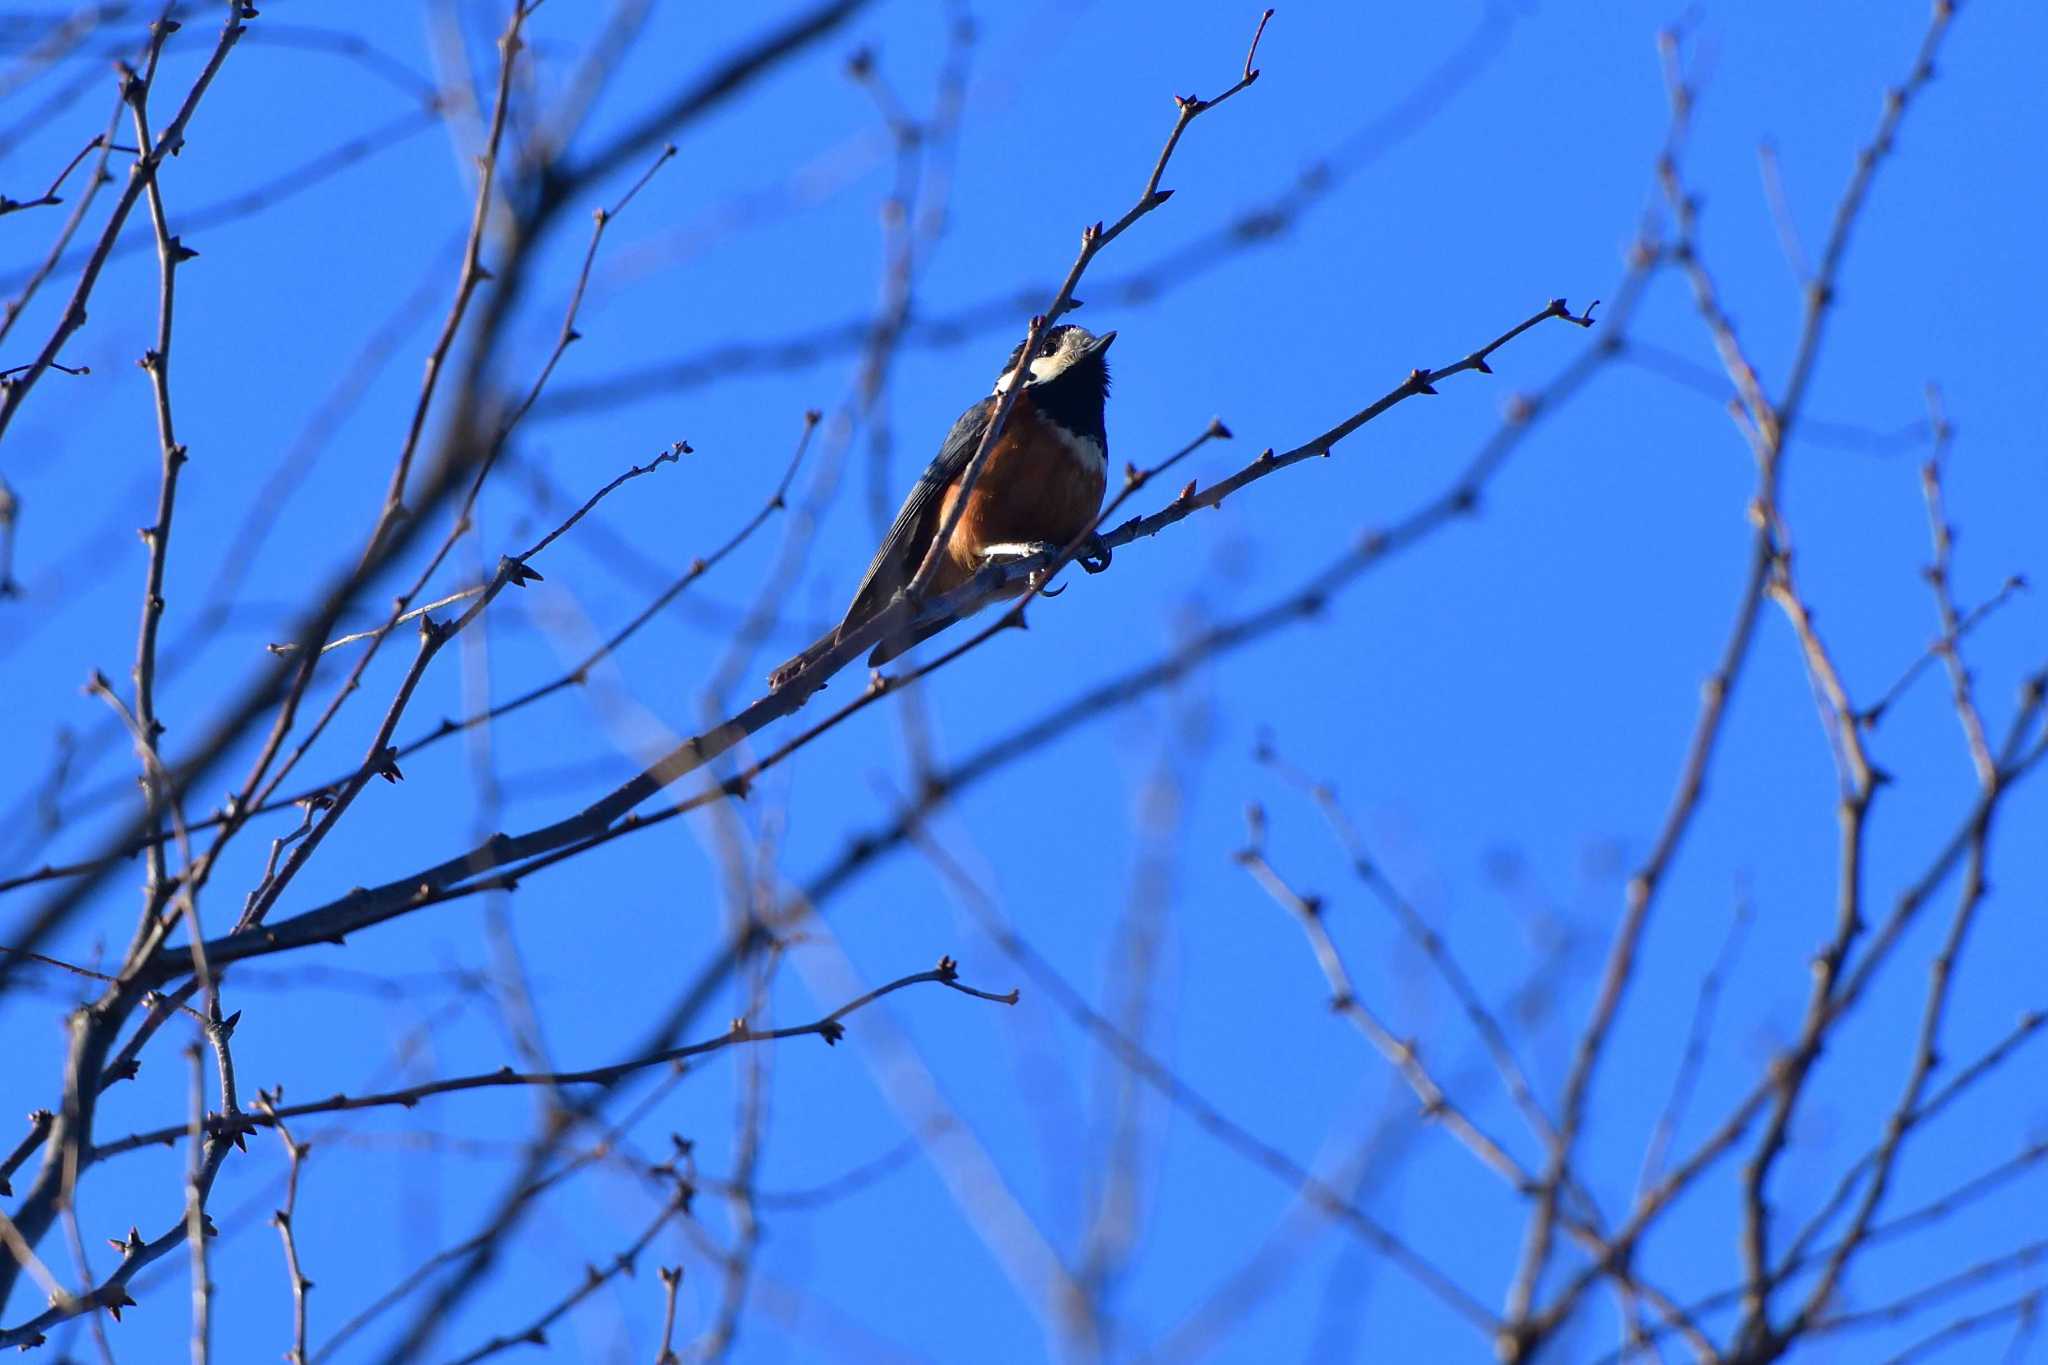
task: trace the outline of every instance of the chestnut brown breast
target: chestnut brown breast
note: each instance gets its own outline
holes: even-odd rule
[[[1063,430],[1037,416],[1025,394],[1014,406],[1004,430],[993,447],[949,544],[934,587],[943,593],[968,580],[980,567],[983,548],[993,544],[1045,541],[1063,546],[1086,531],[1099,511],[1107,480],[1101,458],[1090,459]],[[945,495],[937,524],[944,525],[959,497],[957,483]]]

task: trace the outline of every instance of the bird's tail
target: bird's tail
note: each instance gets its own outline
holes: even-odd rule
[[[878,667],[893,660],[916,645],[954,624],[953,618],[944,618],[911,631],[899,631],[882,639],[874,648],[867,660],[870,667]]]
[[[768,684],[771,690],[779,690],[788,685],[833,647],[840,639],[840,627],[834,627],[800,652],[771,671],[768,677]]]
[[[767,676],[770,690],[780,690],[795,681],[843,639],[850,626],[843,622],[775,669]],[[878,667],[898,657],[913,647],[950,626],[954,621],[948,617],[911,630],[898,631],[884,637],[869,654],[867,662],[870,667]]]

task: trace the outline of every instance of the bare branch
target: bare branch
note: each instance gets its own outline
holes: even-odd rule
[[[257,1111],[209,1116],[205,1122],[208,1133],[231,1134],[311,1115],[390,1107],[413,1108],[428,1097],[486,1089],[533,1086],[555,1088],[578,1085],[608,1085],[627,1075],[717,1053],[733,1047],[816,1035],[832,1046],[845,1036],[842,1020],[888,995],[914,985],[937,984],[975,998],[1008,1005],[1017,1003],[1017,991],[998,994],[970,986],[958,980],[957,963],[945,956],[936,968],[896,979],[846,1003],[829,1014],[805,1024],[757,1031],[741,1019],[717,1037],[583,1070],[529,1073],[508,1068],[428,1082],[397,1090],[357,1096],[338,1094],[324,1099],[289,1105],[270,1105]],[[183,1128],[160,1128],[127,1136],[96,1147],[91,1156],[97,1160],[177,1140]]]

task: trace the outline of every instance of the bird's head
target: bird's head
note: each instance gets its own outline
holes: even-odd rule
[[[1064,378],[1087,379],[1091,388],[1107,389],[1106,351],[1117,335],[1113,330],[1098,336],[1081,327],[1062,324],[1046,330],[1026,371],[1026,386],[1045,385]],[[1011,353],[997,379],[995,392],[1004,392],[1023,354],[1024,346],[1020,343]]]

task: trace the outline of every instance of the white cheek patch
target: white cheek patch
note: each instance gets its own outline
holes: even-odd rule
[[[1025,371],[1024,383],[1028,385],[1045,382],[1065,370],[1071,364],[1071,357],[1063,352],[1052,356],[1041,356],[1031,361]],[[1006,371],[998,380],[994,389],[995,394],[1000,395],[1008,392],[1013,385],[1015,371]]]

